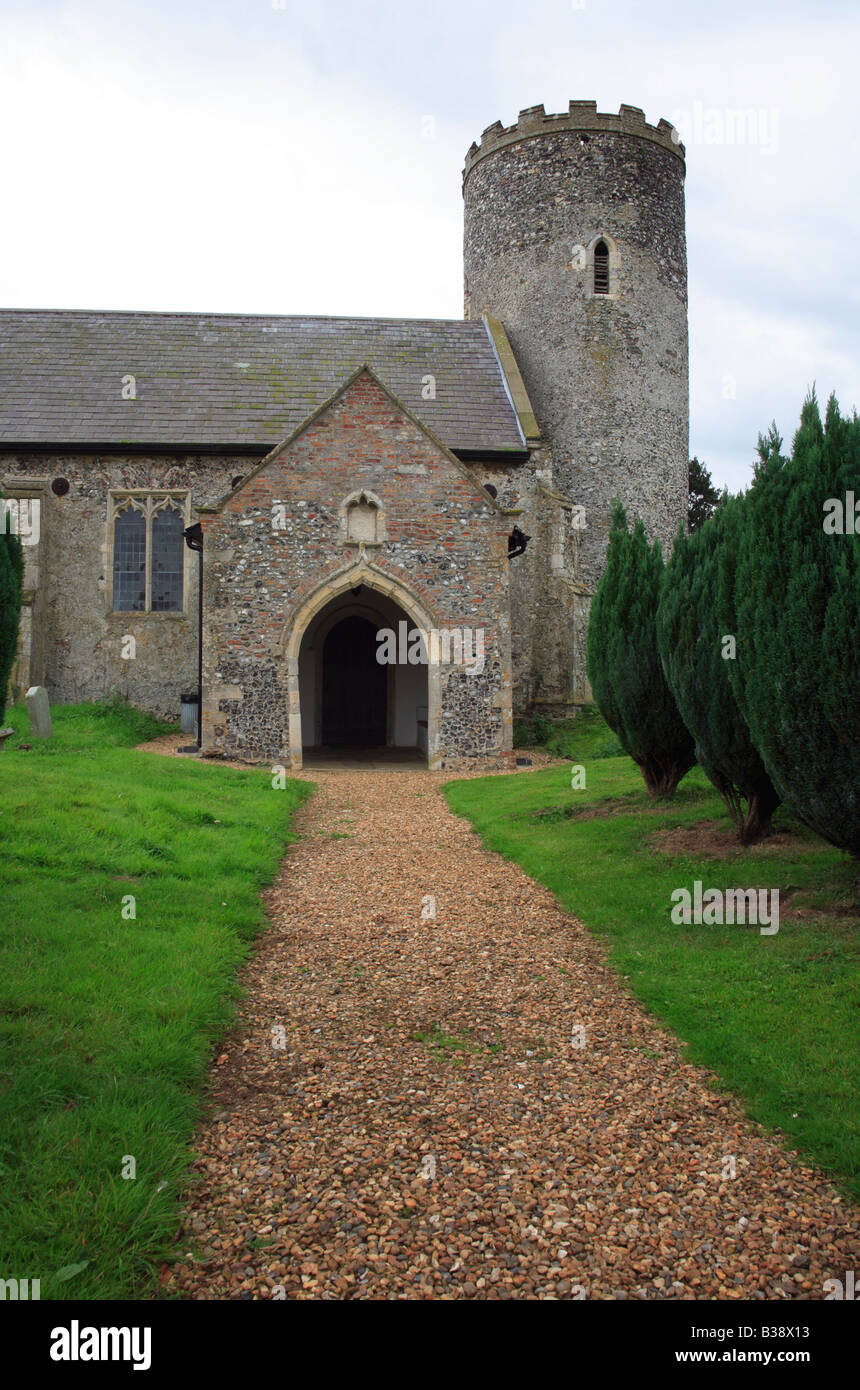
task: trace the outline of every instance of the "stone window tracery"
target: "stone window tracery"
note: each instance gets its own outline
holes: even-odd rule
[[[135,612],[181,612],[184,608],[184,530],[187,524],[188,492],[113,492],[110,497],[110,531],[112,554],[112,607],[114,611]]]

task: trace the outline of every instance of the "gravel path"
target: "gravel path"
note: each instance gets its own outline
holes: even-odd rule
[[[856,1267],[858,1214],[819,1174],[791,1158],[710,1086],[708,1074],[683,1062],[674,1039],[645,1015],[587,932],[518,868],[483,850],[467,824],[450,813],[439,790],[445,774],[388,771],[314,773],[319,790],[299,815],[303,839],[291,849],[268,899],[273,924],[244,973],[242,1023],[212,1068],[213,1119],[197,1133],[197,1188],[187,1211],[179,1249],[195,1254],[161,1273],[168,1292],[191,1298],[822,1298],[824,1280]]]

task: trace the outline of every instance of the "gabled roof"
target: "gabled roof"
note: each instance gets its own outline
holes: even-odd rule
[[[277,444],[236,486],[218,498],[214,504],[199,505],[196,510],[201,514],[214,514],[220,512],[228,500],[237,496],[271,462],[284,452],[321,416],[346,394],[358,379],[365,374],[375,383],[393,405],[437,448],[480,499],[483,505],[501,514],[502,510],[495,498],[478,482],[476,476],[429,428],[424,422],[407,407],[369,365],[365,363],[352,372],[325,401],[317,407],[286,437]]]
[[[468,457],[499,454],[523,457],[527,448],[499,358],[485,322],[169,313],[100,312],[0,309],[0,445],[126,447],[138,451],[148,446],[179,446],[191,452],[232,448],[266,452],[293,431],[358,368],[367,362],[396,395],[450,450]],[[136,400],[122,399],[122,378],[135,377]]]

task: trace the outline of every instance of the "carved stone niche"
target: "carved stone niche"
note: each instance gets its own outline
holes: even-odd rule
[[[385,523],[385,515],[380,498],[370,490],[363,489],[350,493],[344,500],[339,507],[340,529],[340,539],[343,544],[359,547],[380,546],[387,538]]]

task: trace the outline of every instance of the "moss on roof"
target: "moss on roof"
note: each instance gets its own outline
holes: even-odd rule
[[[525,445],[493,346],[483,322],[32,310],[1,310],[0,315],[0,443],[86,444],[90,442],[148,444],[273,446],[327,399],[361,363],[368,363],[417,417],[452,451],[521,452]],[[137,399],[122,399],[122,378],[130,373],[136,378]],[[423,378],[435,377],[435,400],[422,399]]]

